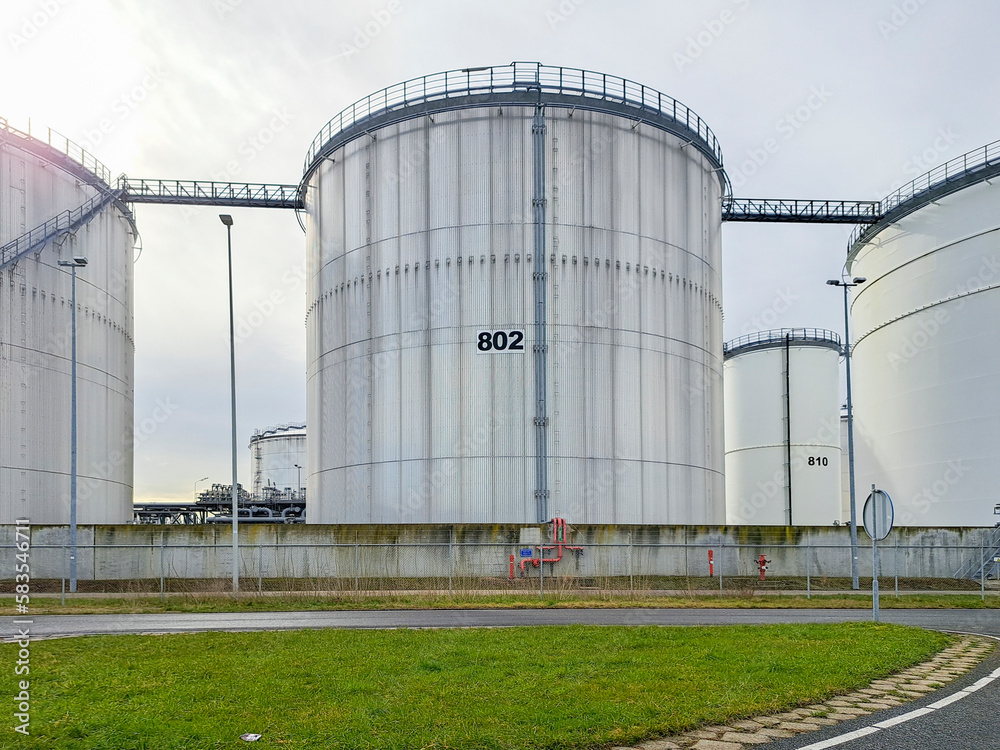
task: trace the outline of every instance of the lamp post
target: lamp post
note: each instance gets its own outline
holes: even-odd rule
[[[301,500],[301,492],[302,488],[301,481],[301,473],[302,465],[296,464],[293,466],[298,470],[297,475],[297,485],[296,496]]]
[[[77,507],[78,465],[77,412],[77,337],[76,314],[76,268],[87,266],[88,258],[81,256],[75,256],[70,260],[59,260],[57,265],[71,268],[72,279],[71,286],[71,434],[71,476],[70,499],[70,558],[69,562],[70,592],[74,594],[77,590]]]
[[[231,378],[232,445],[232,536],[233,558],[233,595],[238,597],[239,589],[239,550],[238,535],[239,517],[237,473],[237,436],[236,403],[235,354],[234,321],[232,260],[231,228],[233,224],[232,216],[225,214],[220,214],[220,219],[227,229],[230,330]]]
[[[205,481],[210,478],[207,476],[195,481],[194,486],[194,496],[196,502],[197,500],[197,485],[202,482]]]
[[[852,589],[859,590],[858,549],[856,502],[853,437],[853,418],[851,372],[851,350],[849,324],[848,292],[850,288],[866,283],[866,277],[855,277],[852,281],[834,280],[827,280],[828,285],[843,287],[844,295],[845,339],[844,346],[846,370],[847,399],[848,443],[850,507],[850,528],[852,563]]]

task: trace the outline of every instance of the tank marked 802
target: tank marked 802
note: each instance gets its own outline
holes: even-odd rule
[[[524,352],[524,331],[515,329],[508,331],[479,331],[477,337],[477,351],[481,353],[513,351]]]

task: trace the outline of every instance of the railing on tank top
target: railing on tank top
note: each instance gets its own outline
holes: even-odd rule
[[[968,152],[934,168],[891,193],[879,202],[880,213],[884,216],[903,204],[924,194],[928,194],[946,186],[972,176],[980,172],[984,173],[994,167],[1000,166],[1000,139]],[[859,224],[851,234],[848,244],[848,253],[861,240],[866,237],[877,224]]]
[[[723,352],[727,353],[736,349],[751,345],[784,342],[786,340],[793,341],[829,341],[841,347],[841,339],[838,333],[827,329],[813,328],[788,328],[756,332],[742,336],[727,342],[723,346]]]
[[[58,153],[65,156],[92,173],[109,185],[111,184],[111,171],[82,146],[74,142],[51,128],[46,128],[42,131],[44,137],[36,130],[32,132],[31,119],[28,120],[27,131],[20,130],[12,126],[6,118],[0,117],[0,130],[22,139],[45,144]]]
[[[469,68],[432,74],[395,84],[370,95],[346,108],[324,125],[310,146],[305,159],[303,173],[307,172],[325,145],[336,134],[373,115],[429,101],[472,95],[536,90],[545,93],[573,95],[624,104],[665,117],[692,132],[709,147],[718,164],[722,165],[722,152],[716,136],[702,119],[683,103],[647,86],[616,76],[581,69],[547,66],[538,63],[514,62],[507,66]]]

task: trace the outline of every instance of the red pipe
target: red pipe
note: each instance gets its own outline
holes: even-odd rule
[[[538,568],[544,562],[555,563],[561,561],[564,549],[582,551],[582,547],[565,545],[566,529],[566,520],[561,518],[553,518],[553,545],[536,547],[540,553],[538,558],[522,558],[519,565],[522,577],[525,571],[525,565],[530,562],[533,567]],[[559,550],[556,558],[545,558],[545,550]],[[513,577],[513,554],[511,560],[511,577]]]
[[[713,554],[713,550],[709,550],[708,555],[709,567],[710,577],[714,577],[714,567]]]
[[[515,558],[514,554],[510,554],[510,580],[514,580],[514,562]]]

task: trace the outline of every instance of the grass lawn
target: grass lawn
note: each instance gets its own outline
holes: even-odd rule
[[[814,594],[810,600],[804,596],[757,593],[741,596],[730,594],[724,597],[704,593],[685,596],[633,595],[617,594],[609,596],[596,592],[559,592],[539,597],[537,593],[490,594],[340,594],[303,592],[271,595],[252,592],[235,599],[230,594],[167,594],[162,602],[156,594],[91,595],[87,597],[68,596],[63,606],[58,596],[31,597],[31,614],[111,614],[122,613],[280,611],[303,610],[457,609],[494,608],[825,608],[871,609],[871,592],[863,589],[856,593],[836,593]],[[895,598],[890,589],[880,595],[880,607],[885,608],[967,608],[972,609],[1000,607],[1000,596],[991,591],[982,602],[979,593],[925,594],[908,594]],[[0,610],[14,611],[14,597],[0,597]]]
[[[33,642],[31,649],[31,739],[13,733],[9,714],[0,746],[42,748],[174,749],[179,748],[421,748],[482,749],[579,748],[627,744],[704,725],[812,703],[860,686],[927,658],[950,642],[945,634],[896,626],[854,623],[833,625],[691,628],[569,626],[529,628],[188,634],[164,636],[104,636]],[[17,646],[2,644],[3,662],[14,665]],[[264,738],[251,746],[237,739],[243,732],[259,732]],[[14,697],[11,666],[7,695]]]

